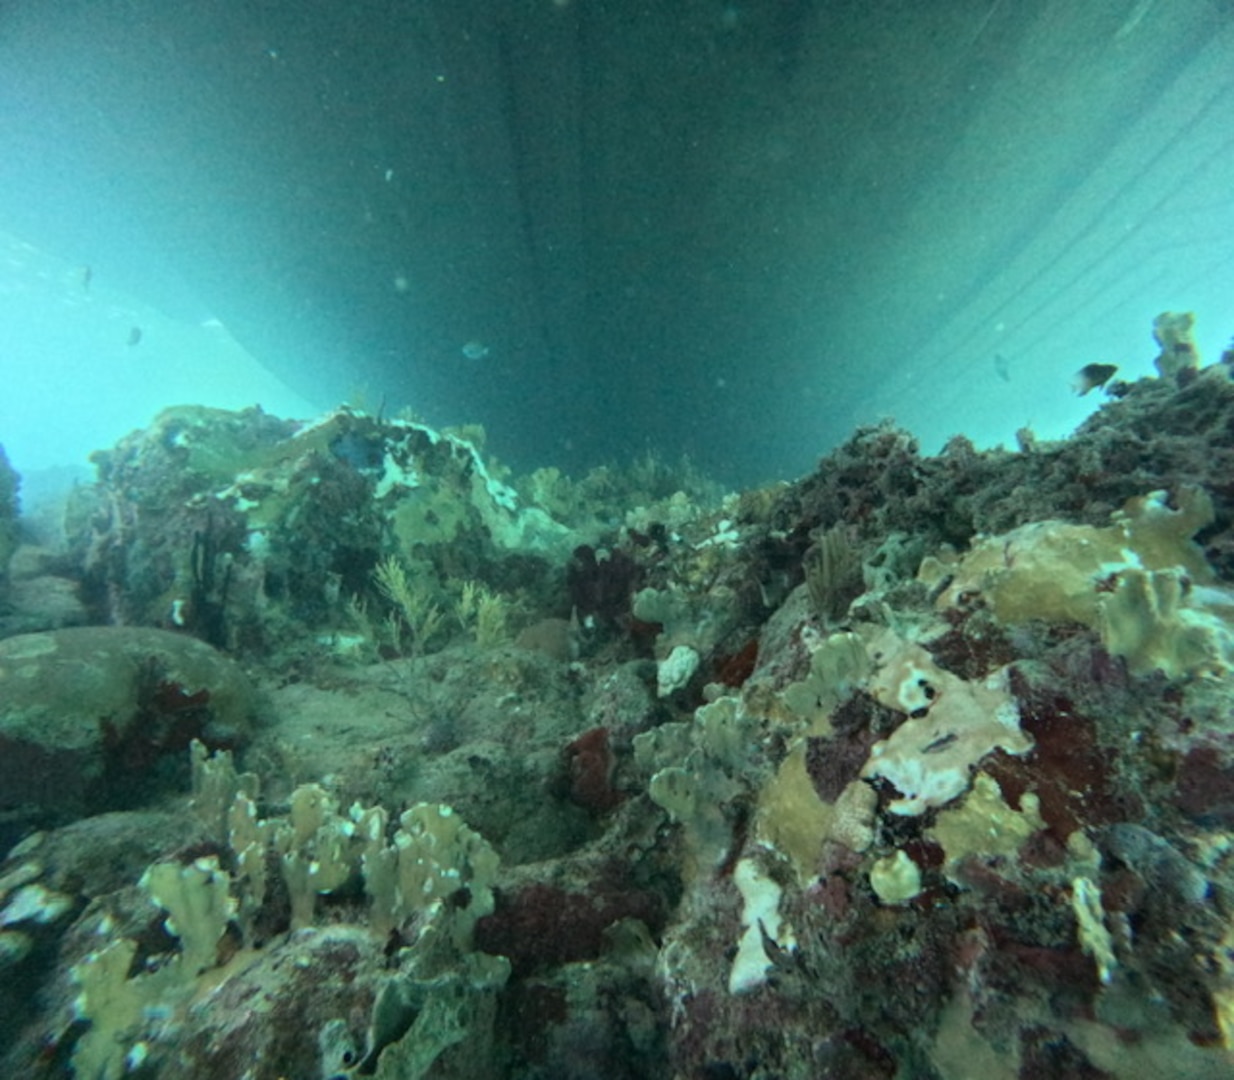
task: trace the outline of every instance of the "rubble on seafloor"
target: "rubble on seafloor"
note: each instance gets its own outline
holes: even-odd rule
[[[961,436],[931,458],[891,424],[860,429],[803,480],[721,498],[655,461],[572,480],[550,470],[512,479],[483,454],[477,435],[341,410],[308,427],[250,412],[174,408],[97,458],[99,482],[73,499],[66,552],[17,555],[9,581],[78,587],[80,628],[12,609],[0,650],[0,972],[0,1035],[6,1076],[84,1077],[685,1078],[1221,1077],[1234,1071],[1234,503],[1234,387],[1227,367],[1182,365],[1118,390],[1069,440],[980,453]]]

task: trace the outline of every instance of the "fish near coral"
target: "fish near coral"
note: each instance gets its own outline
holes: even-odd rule
[[[1072,381],[1072,387],[1078,396],[1084,396],[1093,389],[1104,386],[1118,370],[1118,366],[1110,364],[1093,363],[1085,366],[1077,372]]]

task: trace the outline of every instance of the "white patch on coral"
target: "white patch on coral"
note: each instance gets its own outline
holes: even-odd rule
[[[796,942],[790,930],[781,928],[781,918],[778,910],[781,896],[781,888],[765,875],[751,859],[745,858],[738,861],[732,877],[743,898],[744,906],[742,917],[743,932],[729,977],[729,991],[734,994],[746,993],[763,984],[773,965],[765,950],[764,935],[782,949],[795,950]]]
[[[380,500],[397,488],[413,489],[420,486],[421,480],[414,468],[406,468],[397,461],[388,449],[384,454],[382,474],[378,480],[372,497],[376,500]]]
[[[667,658],[660,662],[657,673],[657,684],[659,697],[665,697],[686,685],[699,667],[700,657],[696,650],[686,645],[677,645]]]
[[[0,928],[27,922],[43,924],[53,922],[72,907],[72,901],[67,897],[49,890],[36,882],[20,886],[8,899],[8,903],[0,913]]]
[[[882,705],[906,711],[904,706],[917,703],[912,688],[930,689],[922,705],[887,738],[875,744],[861,774],[863,778],[883,777],[904,796],[888,805],[889,812],[912,817],[950,802],[968,789],[973,771],[983,757],[998,748],[1019,756],[1032,749],[1032,740],[1020,730],[1018,711],[1008,690],[1006,669],[1000,669],[981,681],[966,681],[936,666],[923,647],[901,640],[893,631],[880,630],[866,646],[881,666],[869,683],[870,694]]]

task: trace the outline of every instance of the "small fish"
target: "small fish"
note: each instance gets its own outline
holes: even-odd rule
[[[463,355],[470,360],[481,360],[487,358],[490,351],[488,346],[482,342],[477,340],[470,340],[463,345],[461,350]]]
[[[1072,388],[1078,396],[1084,396],[1093,389],[1104,386],[1114,375],[1118,369],[1117,365],[1096,363],[1085,365],[1072,379]]]
[[[143,335],[142,329],[138,326],[133,326],[130,330],[126,342],[127,347],[133,347],[137,345],[141,342]]]
[[[1007,359],[1000,353],[996,353],[993,358],[993,362],[994,370],[1003,381],[1010,382],[1010,368]]]
[[[80,279],[83,291],[89,291],[93,276],[93,272],[92,267],[87,265],[81,269]]]

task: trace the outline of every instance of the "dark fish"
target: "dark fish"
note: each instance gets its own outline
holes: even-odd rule
[[[1118,370],[1117,365],[1094,363],[1085,366],[1073,378],[1072,387],[1078,396],[1083,396],[1093,389],[1105,385]]]
[[[80,278],[82,287],[84,291],[88,291],[92,282],[93,272],[91,266],[84,266],[81,272]]]
[[[1000,353],[995,353],[993,360],[993,364],[995,371],[1002,380],[1010,382],[1010,370],[1008,360]]]
[[[133,326],[130,330],[126,342],[127,346],[132,347],[136,346],[141,342],[143,335],[142,329],[138,326]]]

